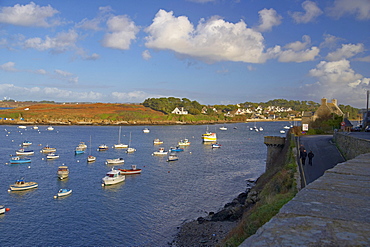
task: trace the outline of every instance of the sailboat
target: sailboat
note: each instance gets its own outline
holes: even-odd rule
[[[91,154],[91,146],[92,148],[91,139],[91,135],[90,137],[90,149],[89,154],[87,158],[87,162],[92,162],[96,161],[96,157],[92,155]]]
[[[119,144],[114,144],[114,147],[112,148],[128,148],[128,145],[124,144],[122,144],[120,140],[121,134],[121,125],[119,128],[118,143]]]
[[[136,149],[131,147],[131,131],[130,134],[129,144],[126,152],[128,153],[132,153],[136,151]]]

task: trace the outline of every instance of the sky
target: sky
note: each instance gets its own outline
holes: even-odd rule
[[[114,103],[141,103],[148,98],[170,97],[185,98],[207,105],[221,104],[225,105],[249,102],[265,102],[275,99],[281,99],[320,102],[322,98],[337,99],[338,103],[366,109],[366,94],[370,87],[370,0],[322,0],[318,1],[280,0],[112,0],[15,1],[0,0],[0,99],[11,99],[19,101],[91,102]]]

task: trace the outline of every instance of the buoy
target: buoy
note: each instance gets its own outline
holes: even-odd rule
[[[103,187],[106,185],[103,183],[102,186]]]
[[[28,168],[31,168],[31,166],[28,166]]]
[[[8,192],[11,192],[10,188],[9,190],[8,188]]]
[[[54,198],[55,199],[58,197],[55,195]]]

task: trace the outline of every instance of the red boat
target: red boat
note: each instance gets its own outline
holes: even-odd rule
[[[132,165],[132,168],[130,169],[118,169],[122,175],[126,175],[139,174],[141,173],[142,169],[138,169],[137,170],[136,165]]]

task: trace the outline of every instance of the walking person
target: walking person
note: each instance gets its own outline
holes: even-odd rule
[[[303,144],[301,144],[299,148],[300,156],[301,158],[303,151],[304,153],[305,148]]]
[[[306,150],[303,150],[302,154],[301,152],[301,157],[302,165],[305,165],[305,161],[307,157],[307,153]]]
[[[312,166],[312,160],[314,156],[313,152],[311,151],[310,151],[307,156],[308,156],[309,164],[310,165]]]

